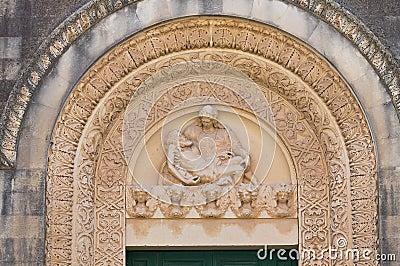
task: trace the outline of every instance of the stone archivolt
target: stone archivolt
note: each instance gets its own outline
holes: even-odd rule
[[[376,209],[377,200],[375,159],[372,139],[364,116],[354,97],[345,83],[329,64],[300,42],[269,27],[242,20],[191,18],[165,24],[137,35],[113,49],[93,66],[74,89],[66,102],[55,127],[49,157],[47,188],[47,249],[46,264],[79,264],[96,265],[101,262],[110,265],[123,265],[124,259],[125,195],[127,170],[122,147],[122,123],[123,113],[133,93],[144,80],[161,68],[180,61],[205,60],[221,62],[241,70],[259,85],[271,106],[276,126],[277,133],[289,151],[296,168],[297,184],[300,249],[322,250],[329,247],[335,248],[338,240],[344,238],[347,242],[346,248],[369,248],[377,252]],[[219,93],[217,98],[230,104],[238,105],[228,93]],[[242,205],[232,207],[237,216],[248,215],[241,200]],[[327,258],[319,262],[325,265],[344,264],[341,260],[331,261]],[[152,210],[146,200],[140,213],[144,215]],[[372,259],[358,262],[364,265],[376,265]],[[193,91],[182,89],[189,98]],[[305,260],[302,264],[307,265],[313,262]],[[168,205],[163,212],[168,213]]]
[[[95,0],[78,10],[53,31],[36,53],[36,57],[30,67],[24,72],[22,77],[14,87],[4,112],[2,122],[4,128],[0,133],[2,141],[0,152],[0,162],[3,167],[10,168],[15,167],[18,134],[20,130],[22,120],[35,90],[40,87],[40,83],[53,68],[56,62],[72,44],[89,30],[99,23],[104,18],[122,8],[133,5],[140,1],[122,0]],[[353,43],[356,48],[361,52],[374,68],[386,86],[398,114],[400,114],[400,88],[399,83],[400,72],[395,59],[389,51],[369,29],[355,17],[336,2],[331,0],[319,1],[293,0],[281,0],[285,2],[295,5],[317,17],[332,26]]]

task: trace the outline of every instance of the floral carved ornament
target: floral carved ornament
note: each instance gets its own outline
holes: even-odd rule
[[[66,103],[53,132],[53,143],[49,155],[47,198],[47,264],[59,264],[82,263],[92,265],[104,260],[106,264],[122,265],[124,261],[124,229],[126,205],[125,198],[127,169],[121,140],[123,114],[133,94],[139,86],[160,69],[181,62],[204,60],[229,65],[244,73],[257,84],[270,105],[278,136],[287,147],[295,164],[297,179],[297,202],[300,231],[300,249],[314,248],[318,250],[335,246],[338,238],[345,238],[349,247],[370,248],[376,252],[376,177],[373,144],[364,115],[346,84],[327,62],[298,41],[271,28],[241,20],[192,18],[164,24],[137,35],[113,49],[93,66],[74,89]],[[197,90],[184,85],[161,96],[170,99],[162,108],[155,108],[153,112],[146,114],[148,124],[162,119],[175,104],[191,97],[202,95],[213,97],[244,110],[249,107],[228,90],[207,88],[207,84],[200,84]],[[250,213],[241,206],[235,208],[238,216]],[[331,265],[342,262],[324,259],[322,264]],[[376,265],[373,260],[365,260],[366,265]],[[250,103],[256,106],[258,102],[254,99]],[[157,102],[158,95],[150,101]],[[304,260],[304,266],[312,262]]]

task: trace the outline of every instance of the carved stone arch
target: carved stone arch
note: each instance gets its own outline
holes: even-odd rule
[[[292,116],[294,125],[302,128],[292,137],[288,138],[286,134],[290,127],[282,127],[277,130],[277,137],[282,138],[282,142],[288,150],[290,158],[295,165],[297,176],[302,177],[298,181],[303,183],[299,192],[299,219],[310,221],[300,224],[302,235],[301,239],[314,239],[304,243],[301,248],[317,247],[318,250],[329,247],[329,236],[324,236],[324,241],[318,242],[312,234],[328,234],[329,222],[329,217],[328,173],[325,162],[326,158],[314,132],[296,109],[278,95],[269,91],[264,92],[271,98],[276,98],[273,107],[277,110],[274,116],[278,119],[285,119],[287,115]],[[93,218],[115,212],[114,216],[110,215],[109,218],[112,222],[107,223],[108,227],[103,227],[94,222],[93,243],[93,251],[92,257],[95,265],[101,261],[105,261],[109,264],[115,264],[124,260],[125,247],[123,237],[117,238],[109,232],[114,232],[118,235],[125,236],[125,204],[126,175],[128,171],[123,153],[123,147],[121,142],[123,117],[119,117],[116,121],[104,140],[101,149],[101,154],[94,167],[96,172],[95,177],[107,176],[110,172],[115,178],[111,181],[100,178],[94,181],[97,191],[94,201],[100,202],[93,206]],[[109,181],[119,185],[119,189],[111,192],[98,187],[109,187]],[[96,231],[108,236],[100,240],[96,235]],[[320,209],[320,214],[312,215],[310,209]],[[299,155],[299,143],[303,143],[300,148],[309,150]],[[235,105],[235,102],[229,102],[229,97],[222,99],[225,103]],[[318,220],[324,220],[323,224],[316,224]],[[78,244],[81,240],[75,236],[75,240]],[[120,204],[121,209],[117,210],[115,206]],[[87,236],[87,230],[81,233]],[[110,163],[110,160],[117,161],[117,163]],[[79,259],[76,263],[82,263]],[[309,160],[306,164],[304,160]],[[312,171],[314,175],[310,175]]]
[[[264,3],[249,1],[239,8],[232,7],[227,2],[207,10],[205,1],[199,0],[198,5],[183,9],[174,1],[160,1],[156,6],[156,11],[150,10],[154,7],[151,0],[132,1],[128,0],[119,1],[93,0],[75,12],[56,28],[42,44],[36,53],[36,56],[31,65],[24,70],[21,77],[11,93],[1,120],[3,126],[0,132],[1,140],[0,161],[3,168],[14,168],[15,166],[21,124],[33,95],[38,89],[43,86],[43,82],[58,62],[71,46],[77,45],[82,37],[86,35],[100,24],[107,24],[106,20],[110,17],[135,17],[135,25],[129,33],[125,32],[115,40],[115,44],[127,36],[156,23],[170,19],[193,15],[211,15],[218,11],[220,14],[246,18],[278,26],[298,37],[307,41],[309,36],[303,32],[292,32],[292,27],[273,16],[265,18],[268,8],[293,8],[288,15],[298,15],[296,10],[303,10],[336,29],[343,37],[348,39],[367,60],[385,84],[385,88],[390,96],[398,114],[400,111],[399,106],[400,96],[399,87],[400,71],[390,52],[368,28],[348,11],[332,0],[322,1],[282,0],[275,3]],[[319,47],[321,54],[325,52],[325,47]],[[88,67],[94,62],[88,62]],[[324,33],[324,28],[320,33]],[[328,56],[330,51],[326,51]]]
[[[268,75],[259,75],[253,65],[235,65],[255,80],[259,77],[271,77],[270,81],[261,79],[257,81],[284,99],[293,107],[297,109],[297,113],[312,131],[322,155],[329,162],[325,168],[330,169],[330,179],[322,182],[326,187],[327,198],[322,198],[333,205],[323,208],[308,208],[310,203],[300,207],[314,214],[324,210],[330,215],[326,220],[326,233],[331,236],[318,249],[334,245],[334,234],[336,229],[342,230],[347,238],[349,247],[368,248],[376,249],[376,207],[375,160],[372,141],[365,118],[349,88],[331,66],[314,52],[297,40],[271,28],[258,24],[232,19],[213,19],[191,18],[159,26],[152,34],[141,33],[109,53],[89,71],[75,88],[67,101],[56,125],[49,157],[47,198],[48,202],[47,259],[49,263],[68,263],[79,254],[75,252],[80,248],[93,252],[89,245],[94,244],[88,234],[82,233],[88,242],[73,243],[75,237],[80,231],[72,222],[72,208],[78,208],[81,196],[81,203],[90,207],[95,196],[96,172],[97,152],[108,128],[126,105],[133,88],[138,85],[133,82],[124,82],[129,76],[140,77],[136,81],[141,82],[152,73],[151,67],[141,75],[137,73],[153,62],[149,59],[166,58],[171,51],[178,52],[182,49],[180,55],[193,53],[194,57],[202,55],[196,49],[203,48],[210,55],[219,55],[220,60],[229,53],[234,55],[236,50],[255,61],[268,62],[270,68],[260,69]],[[184,37],[199,28],[203,29],[205,35],[193,46],[196,40],[183,37],[183,43],[170,43],[168,39],[173,23],[179,23]],[[237,37],[231,39],[231,43],[222,42],[218,29],[225,30]],[[309,239],[300,234],[302,248],[312,247],[312,235]],[[343,214],[342,205],[348,205],[345,225],[343,229],[338,217]],[[303,233],[319,229],[317,224],[304,224]],[[245,42],[236,42],[244,32],[247,37]],[[315,174],[303,178],[316,181]],[[362,223],[351,223],[357,220],[361,213]],[[213,36],[211,48],[207,36]],[[193,51],[183,52],[187,47],[192,47]],[[371,260],[364,263],[371,265],[376,263]],[[125,57],[127,49],[133,53]],[[57,248],[61,243],[68,248]],[[339,161],[344,165],[342,170],[338,165]],[[76,189],[83,189],[83,193],[77,193]],[[89,227],[82,227],[83,231],[94,224],[89,223]],[[137,66],[141,63],[145,63],[143,68]],[[304,163],[313,159],[311,155]],[[90,209],[87,214],[94,216]],[[340,175],[337,171],[347,172]],[[268,69],[276,70],[269,73]],[[116,213],[108,212],[112,216]],[[115,260],[121,262],[120,257]]]

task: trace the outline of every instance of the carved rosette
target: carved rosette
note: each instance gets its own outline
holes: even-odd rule
[[[72,92],[63,109],[54,130],[49,155],[47,190],[47,264],[66,264],[75,263],[92,265],[101,261],[107,264],[122,265],[124,261],[124,242],[126,178],[126,164],[123,159],[121,140],[122,115],[134,91],[157,70],[179,61],[206,60],[220,62],[234,67],[245,73],[259,85],[271,106],[278,136],[287,146],[296,168],[298,188],[298,210],[301,248],[322,250],[336,245],[338,237],[344,237],[348,248],[371,248],[376,252],[377,243],[376,224],[376,170],[373,144],[366,120],[350,90],[341,78],[325,61],[304,45],[274,29],[251,22],[231,19],[214,19],[190,18],[160,26],[138,34],[115,48],[94,65]],[[162,118],[176,103],[197,94],[191,89],[178,89],[173,93],[169,92],[165,110],[157,107],[148,119],[154,122]],[[225,210],[226,202],[215,203],[211,206],[204,205],[199,212],[208,217],[219,217]],[[231,104],[246,109],[240,101],[235,101],[235,96],[224,91],[200,90]],[[243,201],[235,210],[237,216],[257,213],[255,207],[249,212]],[[318,262],[326,265],[341,264],[326,259]],[[373,260],[359,262],[365,265],[376,265]],[[303,260],[303,264],[314,263]]]

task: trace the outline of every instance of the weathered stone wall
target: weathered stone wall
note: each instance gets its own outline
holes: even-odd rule
[[[58,1],[48,0],[0,0],[0,85],[0,110],[2,111],[9,94],[17,78],[18,72],[22,66],[28,64],[31,57],[44,39],[66,18],[77,9],[90,0],[62,0]]]
[[[42,265],[44,258],[44,225],[45,205],[44,201],[45,171],[21,169],[16,172],[10,171],[2,171],[0,175],[0,208],[1,212],[0,221],[0,265]],[[19,69],[27,63],[40,44],[57,25],[88,0],[62,0],[58,1],[48,0],[1,0],[0,8],[0,110],[2,110],[10,91],[18,76]],[[400,60],[400,5],[398,0],[348,0],[341,2],[368,26],[392,51],[397,59]],[[400,253],[400,237],[398,224],[400,220],[399,208],[400,194],[400,168],[383,167],[379,174],[380,206],[380,239],[383,253],[396,253],[399,261]],[[387,145],[400,146],[400,132],[395,132],[388,130],[388,134],[374,136]],[[392,123],[399,123],[394,117],[385,117],[385,110],[391,104],[388,100],[383,106],[376,107],[377,117]],[[395,154],[386,154],[382,161],[399,160],[399,156]],[[29,120],[24,123],[25,130],[29,130],[32,125]],[[210,5],[219,3],[221,1],[210,1]]]
[[[14,84],[21,66],[26,63],[45,38],[66,18],[77,9],[90,0],[62,0],[58,1],[48,0],[2,0],[0,3],[0,75],[0,111],[2,111],[9,94]],[[348,9],[369,27],[393,53],[396,59],[400,61],[400,5],[398,0],[346,0],[338,2]],[[221,1],[209,1],[210,4],[217,5]]]
[[[392,169],[381,170],[378,174],[379,180],[379,225],[380,247],[382,254],[396,254],[397,262],[382,262],[382,265],[398,265],[400,258],[400,181],[400,168],[400,152],[384,159],[397,161],[398,168]],[[392,52],[397,61],[400,62],[400,2],[397,0],[383,0],[379,1],[373,0],[345,0],[339,2],[354,14],[370,28],[374,33]],[[400,132],[386,136],[375,136],[380,141],[385,142],[398,147],[400,146]],[[382,114],[382,119],[390,119]],[[391,121],[391,123],[397,123],[397,121]]]
[[[393,53],[396,59],[400,62],[400,2],[397,0],[343,0],[338,2],[354,14],[370,28],[374,33]]]
[[[44,265],[45,207],[44,189],[45,185],[45,173],[41,170],[20,170],[16,172],[10,171],[0,171],[0,265]],[[42,1],[28,0],[1,0],[0,5],[0,110],[2,111],[12,88],[18,76],[19,70],[29,63],[31,57],[40,44],[57,25],[88,0],[81,1],[77,0],[62,0],[58,1],[46,0]]]
[[[15,173],[11,171],[0,171],[0,209],[1,213],[0,222],[0,265],[39,265],[43,264],[45,222],[44,217],[45,213],[44,192],[44,172],[31,170],[20,170]]]

